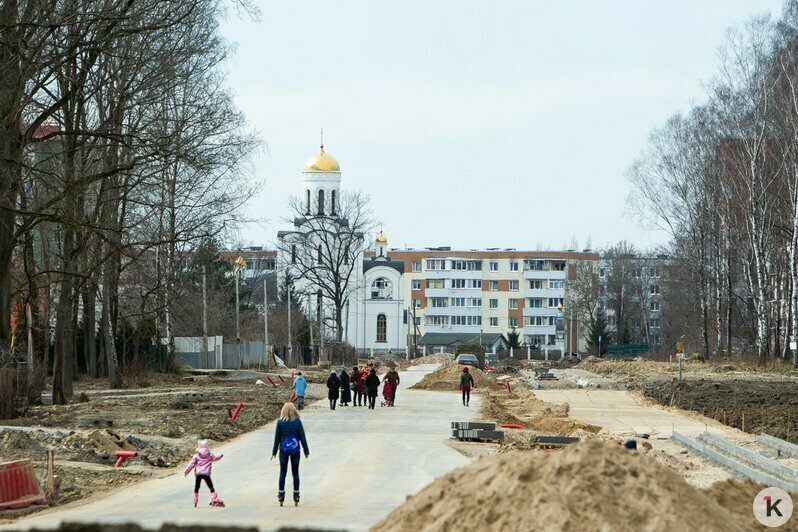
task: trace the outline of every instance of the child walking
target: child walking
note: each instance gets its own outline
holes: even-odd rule
[[[213,462],[221,460],[224,454],[214,455],[209,450],[207,440],[203,439],[198,441],[197,453],[192,458],[184,472],[184,476],[187,476],[193,469],[195,473],[195,484],[193,498],[194,506],[197,506],[201,481],[204,480],[211,493],[211,498],[210,505],[221,507],[225,506],[223,501],[218,496],[215,490],[210,476]]]

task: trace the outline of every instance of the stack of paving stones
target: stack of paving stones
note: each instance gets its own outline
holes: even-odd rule
[[[504,438],[504,432],[496,429],[496,424],[488,422],[451,422],[452,433],[452,437],[456,438],[461,441],[502,441]]]
[[[549,371],[549,368],[545,367],[537,367],[532,369],[536,374],[535,378],[538,380],[559,380],[554,374]]]

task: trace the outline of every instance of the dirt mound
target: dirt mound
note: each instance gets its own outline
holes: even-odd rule
[[[542,434],[571,436],[578,432],[595,434],[600,431],[601,427],[585,424],[574,420],[568,417],[568,405],[559,405],[545,402],[536,398],[532,392],[516,386],[513,393],[508,393],[504,391],[492,391],[482,396],[481,408],[482,416],[500,424],[518,424]]]
[[[583,431],[595,434],[601,431],[601,427],[582,423],[567,417],[548,415],[544,413],[538,418],[530,422],[529,426],[535,430],[545,434],[570,436],[579,431]]]
[[[424,376],[421,381],[410,388],[414,389],[444,391],[457,391],[459,388],[460,377],[463,370],[463,366],[454,364],[439,368],[435,371]],[[496,384],[494,380],[479,369],[471,367],[469,369],[475,381],[475,391],[482,391],[495,388]]]
[[[578,444],[557,453],[531,453],[515,452],[483,457],[474,463],[443,476],[412,497],[373,528],[373,530],[411,531],[456,530],[558,530],[710,530],[741,531],[749,529],[739,517],[716,503],[713,498],[688,484],[674,473],[645,455],[625,450],[616,445],[592,441]],[[744,509],[751,514],[751,502]],[[474,501],[491,501],[488,505]]]
[[[412,365],[425,364],[449,364],[453,362],[455,357],[453,354],[447,353],[437,353],[417,358],[411,360]]]

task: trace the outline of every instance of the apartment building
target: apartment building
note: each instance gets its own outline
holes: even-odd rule
[[[521,251],[513,249],[453,250],[447,247],[390,250],[391,260],[404,262],[403,286],[406,296],[405,307],[410,316],[408,323],[408,345],[415,343],[433,347],[480,342],[490,349],[506,341],[508,332],[517,331],[521,343],[546,349],[579,350],[578,339],[566,346],[566,329],[569,321],[563,317],[567,279],[574,274],[576,261],[598,261],[598,255],[591,252],[559,252]]]

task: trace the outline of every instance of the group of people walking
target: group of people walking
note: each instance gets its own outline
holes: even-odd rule
[[[375,366],[360,368],[356,366],[350,371],[342,367],[340,374],[332,370],[327,380],[328,396],[331,410],[335,410],[338,400],[342,406],[361,406],[365,405],[374,410],[380,384],[383,384],[383,405],[393,407],[395,402],[397,388],[400,383],[400,377],[395,368],[391,368],[381,380],[377,374]]]

